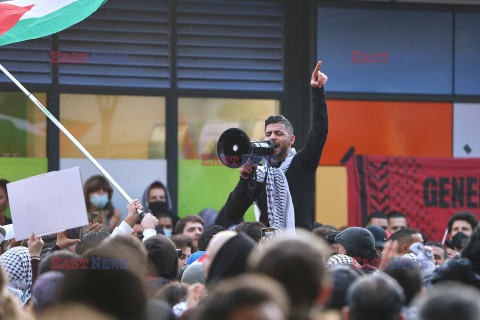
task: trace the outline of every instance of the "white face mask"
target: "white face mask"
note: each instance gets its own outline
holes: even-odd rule
[[[165,235],[166,236],[170,238],[172,235],[172,230],[170,229],[171,230],[167,229],[163,229],[163,231]]]

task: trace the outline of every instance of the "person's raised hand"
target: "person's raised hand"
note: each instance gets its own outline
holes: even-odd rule
[[[312,87],[320,88],[324,86],[326,83],[328,79],[328,77],[323,73],[319,71],[320,67],[323,64],[321,63],[323,62],[319,61],[312,74],[311,83],[310,83]]]
[[[92,224],[89,224],[86,229],[86,233],[92,232],[93,231],[104,230],[104,225],[100,223],[96,222]]]
[[[62,249],[66,249],[70,247],[72,245],[80,242],[82,240],[78,239],[68,239],[65,233],[67,232],[58,232],[57,235],[56,245]]]
[[[137,211],[138,210],[142,210],[143,212],[143,206],[139,203],[138,199],[133,199],[127,206],[127,216],[124,221],[133,228],[136,222],[139,218],[140,216]]]
[[[398,257],[398,248],[399,244],[396,240],[392,241],[390,240],[386,242],[382,255],[382,257],[380,267],[384,269],[387,267],[391,260],[392,259]]]
[[[144,217],[141,222],[141,226],[142,226],[144,230],[149,229],[155,229],[158,225],[158,219],[150,213],[146,213]]]
[[[256,166],[252,166],[251,160],[248,160],[244,165],[239,168],[241,178],[245,179],[249,179],[249,177],[250,173],[254,170],[256,170]]]
[[[30,255],[33,258],[39,258],[41,251],[44,245],[44,242],[41,237],[34,237],[34,236],[33,232],[28,241],[28,247]]]

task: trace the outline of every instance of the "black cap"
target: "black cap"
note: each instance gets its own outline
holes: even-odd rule
[[[385,243],[387,240],[387,235],[384,229],[376,225],[371,225],[366,227],[366,229],[370,231],[373,235],[375,239],[375,247],[380,247],[384,248],[385,247]]]

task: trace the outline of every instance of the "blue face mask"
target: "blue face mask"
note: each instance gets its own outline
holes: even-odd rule
[[[172,230],[164,229],[163,228],[164,235],[170,238],[172,235]]]
[[[104,194],[103,195],[97,194],[95,194],[90,197],[90,203],[95,207],[98,209],[102,209],[106,206],[109,201],[108,199],[108,195]]]

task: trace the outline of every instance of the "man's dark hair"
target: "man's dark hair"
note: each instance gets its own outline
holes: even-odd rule
[[[406,216],[402,213],[398,211],[392,211],[390,212],[386,215],[389,222],[391,220],[389,219],[396,218],[405,218],[406,220]]]
[[[80,269],[78,270],[71,270],[71,274],[68,274],[60,285],[58,297],[61,303],[67,303],[71,302],[84,304],[121,320],[140,319],[145,317],[145,309],[147,300],[143,284],[141,279],[126,269],[114,269],[110,270],[104,269]]]
[[[186,236],[180,235],[175,235],[171,237],[170,240],[172,240],[178,250],[179,249],[189,247],[190,247],[191,251],[191,253],[194,253],[196,250],[196,248],[191,238]]]
[[[404,258],[395,258],[395,260],[388,264],[386,269],[383,271],[397,281],[402,288],[405,294],[405,306],[408,306],[413,299],[421,290],[423,286],[423,277],[422,272],[414,261],[410,259]]]
[[[467,211],[462,211],[454,214],[448,221],[447,225],[448,229],[448,233],[451,233],[453,224],[455,221],[462,220],[468,222],[471,226],[473,231],[476,231],[475,230],[479,224],[479,221],[476,215],[471,212]]]
[[[260,222],[255,221],[253,222],[243,222],[239,223],[235,229],[236,233],[243,232],[248,236],[254,240],[255,242],[259,243],[261,239],[261,232],[262,228],[266,228],[264,224]]]
[[[335,233],[339,234],[337,233],[339,232],[331,228],[329,228],[325,226],[323,226],[313,229],[312,233],[316,236],[320,237],[321,239],[325,240],[331,244],[336,243],[326,239],[329,234]]]
[[[402,308],[405,302],[405,296],[399,284],[389,276],[383,273],[377,273],[372,276],[364,276],[356,280],[349,288],[347,292],[347,301],[350,311],[350,320],[398,320],[401,314]]]
[[[417,317],[418,320],[449,320],[453,319],[472,320],[476,320],[480,319],[480,296],[478,291],[469,286],[449,283],[448,285],[443,285],[435,286],[435,290],[430,291],[426,298],[419,302]]]
[[[461,256],[470,260],[472,265],[473,271],[474,269],[475,273],[480,274],[480,231],[475,231],[471,236],[467,244],[462,251]]]
[[[82,255],[88,251],[88,250],[96,248],[105,238],[109,237],[109,233],[102,230],[97,230],[88,233],[83,236],[82,236],[81,240],[76,246],[76,253],[80,255]]]
[[[178,272],[178,256],[175,245],[169,238],[163,235],[158,234],[147,239],[144,243],[148,253],[148,259],[150,266],[147,270],[144,275],[147,276],[161,277],[173,281],[177,280]]]
[[[205,251],[210,241],[214,235],[222,231],[226,230],[223,226],[219,225],[211,225],[213,226],[206,227],[203,231],[199,236],[198,241],[198,250],[201,251]]]
[[[188,290],[189,286],[184,283],[173,282],[164,286],[160,291],[155,294],[154,298],[160,300],[167,302],[172,308],[178,303],[186,301],[188,294]]]
[[[412,228],[403,228],[405,229],[401,229],[392,234],[389,240],[395,241],[395,240],[399,242],[399,243],[403,242],[407,239],[410,239],[412,235],[419,234],[421,235],[420,231],[417,230]]]
[[[290,136],[293,135],[293,127],[289,120],[287,119],[282,115],[274,115],[276,116],[271,116],[265,120],[265,129],[270,124],[274,124],[279,123],[284,125],[287,131]]]
[[[197,215],[189,215],[179,220],[176,225],[174,230],[174,234],[182,234],[187,223],[188,222],[197,222],[202,224],[203,227],[204,223],[204,220],[200,217]]]
[[[267,277],[256,275],[244,275],[219,283],[204,301],[204,303],[199,307],[198,320],[224,320],[229,319],[234,315],[237,310],[247,307],[255,307],[267,304],[277,306],[282,313],[282,319],[286,319],[288,311],[288,301],[283,288],[276,282]]]
[[[366,226],[370,223],[373,218],[382,219],[387,219],[387,215],[382,212],[376,211],[371,214],[365,219],[364,226]]]
[[[346,293],[351,284],[358,278],[362,275],[360,269],[354,269],[350,266],[339,264],[337,265],[333,265],[330,269],[333,278],[333,282],[332,291],[328,302],[325,306],[326,309],[331,309],[341,311],[343,307],[347,305],[346,300]]]
[[[264,245],[263,250],[259,250],[252,253],[250,260],[251,271],[272,277],[283,285],[289,295],[292,307],[292,312],[301,315],[312,307],[322,289],[327,272],[325,262],[328,256],[328,249],[326,244],[312,234],[298,229],[296,236],[290,235],[286,235]]]
[[[425,243],[425,246],[434,246],[442,249],[443,250],[443,254],[445,261],[448,257],[448,253],[446,247],[439,242],[435,241],[430,241]]]

